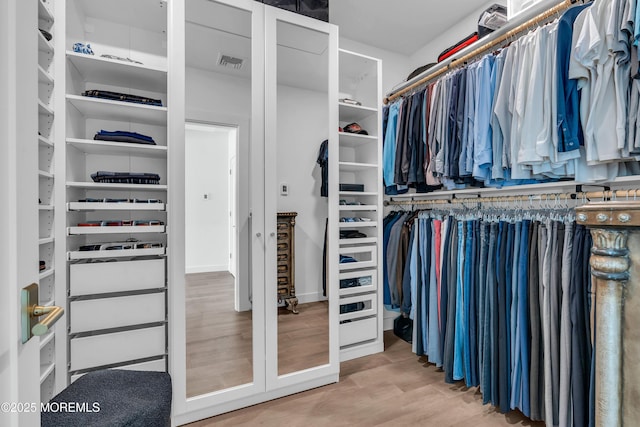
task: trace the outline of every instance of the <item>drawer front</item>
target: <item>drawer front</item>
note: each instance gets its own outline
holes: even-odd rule
[[[141,324],[165,321],[165,292],[159,293],[120,297],[96,299],[81,301],[74,301],[70,303],[70,321],[71,333],[83,332]]]
[[[377,318],[367,318],[369,319],[356,320],[346,323],[340,324],[339,331],[339,341],[341,347],[372,340],[377,338]]]
[[[166,372],[166,361],[164,357],[161,359],[129,365],[120,366],[114,369],[127,370],[150,371],[162,372]],[[73,382],[84,375],[84,374],[71,375],[71,382]]]
[[[346,247],[340,248],[339,255],[352,256],[357,262],[339,263],[339,269],[341,272],[350,270],[376,267],[377,263],[377,246],[362,246],[360,247]]]
[[[377,290],[377,270],[366,270],[362,271],[351,271],[339,274],[339,285],[340,287],[339,292],[340,296],[345,296],[368,292],[373,292]]]
[[[70,345],[71,355],[71,371],[130,361],[155,356],[164,355],[166,350],[165,335],[165,326],[150,328],[71,339]]]
[[[340,308],[340,314],[339,319],[341,322],[347,320],[358,319],[364,317],[375,315],[377,312],[377,298],[376,294],[365,294],[363,295],[359,295],[340,298],[339,302]]]
[[[159,288],[165,287],[165,259],[154,259],[148,260],[79,264],[71,264],[70,269],[70,296],[76,296],[136,290]]]

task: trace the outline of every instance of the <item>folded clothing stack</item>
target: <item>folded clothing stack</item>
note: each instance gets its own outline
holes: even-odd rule
[[[87,90],[81,94],[82,96],[99,98],[104,99],[119,101],[136,103],[155,106],[162,106],[162,101],[160,100],[135,95],[116,92],[101,90]]]
[[[152,137],[134,132],[124,131],[113,131],[99,130],[94,136],[94,140],[111,141],[134,143],[152,145],[156,145],[156,143]]]
[[[159,184],[160,180],[160,176],[158,174],[150,173],[121,172],[99,171],[90,175],[94,182],[103,183],[140,184]]]

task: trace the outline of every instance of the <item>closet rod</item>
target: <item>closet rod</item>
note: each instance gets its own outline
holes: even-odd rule
[[[523,202],[532,201],[538,201],[551,202],[569,200],[589,200],[593,199],[612,200],[640,200],[640,188],[636,189],[624,190],[614,190],[587,192],[569,193],[553,193],[529,195],[507,196],[454,198],[450,199],[414,200],[395,200],[384,201],[384,206],[417,205],[446,205],[471,203],[512,202],[519,201]]]
[[[470,59],[512,38],[522,31],[526,30],[535,25],[546,20],[556,14],[569,8],[572,4],[572,0],[564,0],[564,1],[512,29],[508,31],[501,36],[488,42],[459,58],[452,61],[447,65],[429,74],[417,81],[399,90],[388,95],[383,99],[384,105],[392,101],[433,79],[466,62]]]

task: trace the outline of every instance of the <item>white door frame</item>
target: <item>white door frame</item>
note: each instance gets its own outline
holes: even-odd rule
[[[25,344],[21,343],[21,324],[20,289],[38,280],[38,237],[37,118],[37,3],[33,1],[9,0],[0,3],[0,56],[4,59],[0,63],[0,194],[2,202],[0,209],[0,289],[0,320],[5,326],[0,337],[0,402],[37,404],[39,411],[40,397],[40,360],[39,337],[34,337]],[[39,412],[8,413],[0,410],[0,424],[10,426],[28,426],[40,424]]]

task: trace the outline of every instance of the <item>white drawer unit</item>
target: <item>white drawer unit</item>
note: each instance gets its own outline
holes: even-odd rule
[[[377,270],[373,269],[372,270],[360,271],[351,271],[339,274],[340,284],[339,296],[345,296],[369,292],[375,292],[377,289]]]
[[[347,256],[357,260],[354,262],[341,262],[339,270],[342,271],[366,268],[372,268],[377,266],[377,246],[359,246],[357,247],[342,247],[339,252],[341,256]]]
[[[156,327],[76,338],[70,339],[71,363],[70,371],[74,371],[103,366],[107,366],[119,363],[138,360],[165,354],[165,326]]]
[[[165,259],[157,259],[113,262],[78,264],[71,264],[70,269],[70,297],[77,296],[138,290],[165,288]]]
[[[360,295],[342,298],[340,300],[340,322],[343,322],[347,320],[352,320],[375,315],[377,314],[377,297],[375,293],[368,294]]]
[[[340,324],[339,334],[340,336],[339,343],[341,347],[357,344],[367,341],[374,340],[377,338],[377,317],[372,317],[363,319],[350,321],[349,322]]]
[[[134,325],[139,325],[165,321],[165,292],[156,293],[75,301],[70,302],[70,333],[76,333],[123,327]]]

